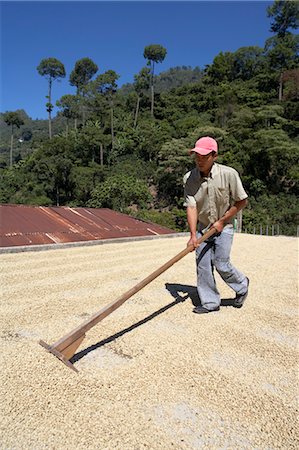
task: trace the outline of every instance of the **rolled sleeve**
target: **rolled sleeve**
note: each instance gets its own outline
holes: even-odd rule
[[[185,194],[185,199],[183,205],[186,207],[196,207],[196,202],[195,198],[191,196],[186,196]]]
[[[184,176],[183,180],[184,190],[184,201],[183,205],[186,207],[196,207],[196,200],[193,194],[194,192],[194,188],[192,191],[191,180],[191,176],[190,178],[191,172],[189,172]]]

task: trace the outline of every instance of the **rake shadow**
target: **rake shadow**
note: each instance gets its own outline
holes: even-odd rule
[[[99,342],[95,344],[90,346],[83,350],[75,354],[69,361],[73,364],[78,361],[92,351],[97,349],[109,343],[114,341],[120,337],[132,331],[142,325],[146,323],[165,312],[169,309],[187,300],[188,296],[182,297],[179,295],[176,296],[172,294],[175,297],[175,301],[174,301],[148,316],[136,323]],[[174,286],[179,286],[178,284]]]
[[[166,288],[175,300],[169,304],[156,311],[143,319],[132,325],[118,332],[113,335],[98,342],[75,354],[69,361],[73,364],[81,359],[89,353],[111,342],[141,326],[175,306],[180,303],[185,302],[189,297],[194,306],[200,305],[200,300],[197,291],[196,287],[188,285],[166,283],[165,286]],[[234,300],[233,298],[221,299],[221,306],[232,306]]]

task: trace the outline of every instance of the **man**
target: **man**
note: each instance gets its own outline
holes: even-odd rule
[[[220,295],[217,289],[214,277],[214,267],[228,286],[232,288],[236,293],[233,306],[241,308],[248,294],[249,279],[233,266],[230,261],[230,254],[233,237],[233,217],[247,205],[247,196],[237,171],[233,168],[216,163],[218,152],[218,145],[215,139],[208,137],[202,137],[196,143],[195,148],[191,149],[189,154],[195,154],[196,167],[184,176],[185,198],[184,204],[187,208],[187,219],[190,231],[190,238],[187,245],[192,245],[196,250],[197,276],[197,290],[202,304],[193,309],[195,313],[201,314],[218,311],[221,303]],[[218,232],[198,246],[197,239],[212,225]]]

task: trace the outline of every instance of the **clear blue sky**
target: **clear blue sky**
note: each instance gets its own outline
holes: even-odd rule
[[[69,93],[75,93],[75,89],[68,82],[69,76],[74,67],[76,61],[84,57],[89,57],[99,66],[99,74],[110,69],[120,74],[119,85],[133,81],[133,77],[145,64],[143,53],[144,47],[151,44],[162,44],[167,50],[167,56],[162,64],[157,65],[157,74],[172,67],[184,65],[203,68],[212,62],[215,56],[221,51],[234,51],[243,46],[264,46],[265,41],[270,35],[270,20],[267,16],[266,9],[273,2],[257,1],[189,1],[130,1],[92,1],[88,2],[72,1],[24,1],[16,2],[1,2],[1,112],[24,109],[32,119],[48,117],[45,108],[47,89],[47,81],[37,73],[36,67],[43,58],[54,57],[58,59],[64,64],[67,73],[66,78],[53,84],[53,104],[63,95]],[[58,111],[55,107],[53,115]]]

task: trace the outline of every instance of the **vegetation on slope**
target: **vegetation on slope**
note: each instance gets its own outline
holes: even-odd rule
[[[50,92],[46,107],[49,117],[48,121],[32,120],[23,110],[0,114],[1,139],[0,144],[1,202],[40,205],[57,205],[109,207],[180,230],[186,229],[182,182],[183,175],[194,164],[187,152],[200,136],[210,135],[218,139],[220,146],[219,162],[230,165],[239,171],[250,198],[250,203],[243,216],[243,226],[250,231],[261,225],[279,224],[285,234],[295,234],[298,221],[299,102],[298,35],[291,32],[298,27],[298,3],[276,1],[267,10],[272,19],[272,37],[266,41],[264,47],[243,47],[234,52],[220,52],[206,69],[177,67],[156,76],[153,72],[153,63],[162,63],[168,51],[159,45],[147,46],[144,53],[149,65],[140,69],[133,84],[117,88],[118,75],[112,69],[98,75],[97,65],[86,57],[78,61],[70,76],[70,84],[77,87],[76,95],[65,94],[57,103],[61,112],[54,118],[50,117],[53,106]],[[53,58],[43,60],[38,67],[44,76],[64,76],[63,63]]]

